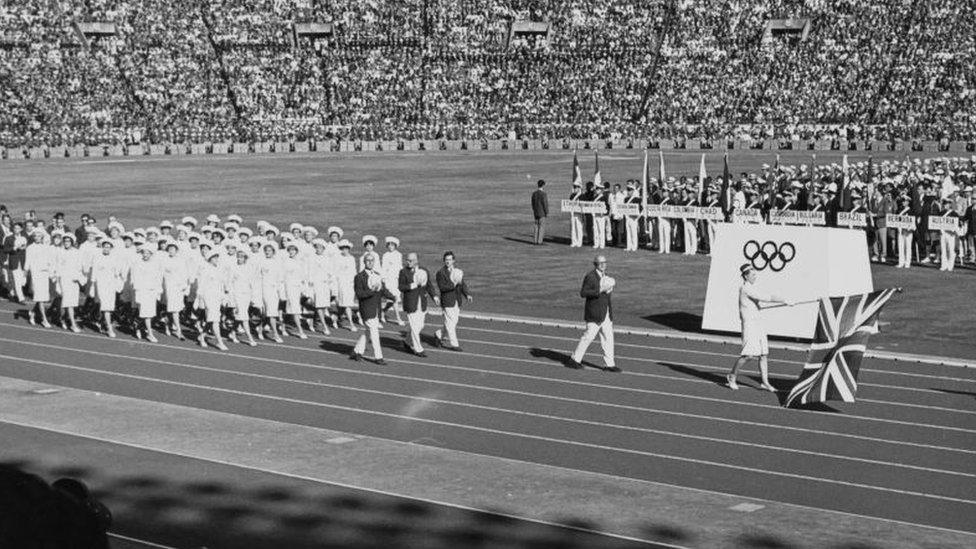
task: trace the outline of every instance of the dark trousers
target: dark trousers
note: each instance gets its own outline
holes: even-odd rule
[[[534,233],[534,242],[536,245],[543,244],[545,235],[545,225],[546,219],[545,217],[535,218]]]

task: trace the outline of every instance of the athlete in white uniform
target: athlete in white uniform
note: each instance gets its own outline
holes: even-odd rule
[[[768,342],[765,329],[761,321],[760,310],[764,304],[779,304],[792,305],[791,301],[777,296],[761,292],[755,285],[757,274],[750,264],[743,264],[740,268],[740,273],[744,281],[739,290],[739,305],[742,328],[742,335],[743,345],[739,357],[727,377],[727,385],[734,390],[738,389],[736,378],[738,370],[751,358],[758,358],[761,377],[761,388],[771,392],[776,392],[768,378]]]

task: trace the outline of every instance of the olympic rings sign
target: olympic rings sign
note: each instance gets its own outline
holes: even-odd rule
[[[743,256],[751,263],[752,267],[758,271],[764,270],[768,267],[771,271],[776,272],[782,271],[788,263],[792,261],[796,255],[796,251],[794,245],[790,242],[785,242],[779,245],[772,241],[767,241],[761,244],[755,240],[749,240],[743,247]]]

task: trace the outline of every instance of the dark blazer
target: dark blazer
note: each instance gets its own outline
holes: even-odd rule
[[[364,321],[378,317],[381,310],[383,298],[394,300],[395,296],[383,285],[380,290],[376,291],[369,288],[368,281],[369,272],[364,270],[358,273],[354,278],[354,287],[355,295],[359,303],[359,311]]]
[[[547,194],[541,189],[538,189],[532,194],[531,201],[534,218],[538,219],[543,218],[548,216],[548,201]]]
[[[585,298],[584,319],[586,322],[601,323],[608,317],[612,320],[612,316],[611,295],[600,291],[600,274],[594,269],[585,275],[580,293],[581,298]]]
[[[419,269],[426,271],[428,275],[428,280],[425,287],[419,287],[411,289],[414,274],[412,269],[408,267],[404,267],[399,273],[398,282],[398,288],[402,295],[403,308],[406,313],[413,313],[418,311],[427,312],[427,299],[428,295],[432,299],[437,295],[437,290],[434,284],[434,277],[427,271],[420,266]]]
[[[446,267],[443,267],[437,271],[435,278],[437,286],[440,293],[441,305],[443,308],[452,307],[456,305],[460,306],[462,301],[461,297],[466,297],[470,296],[465,279],[459,284],[455,285],[451,280]]]

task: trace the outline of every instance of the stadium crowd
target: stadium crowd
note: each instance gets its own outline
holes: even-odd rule
[[[939,263],[940,270],[951,271],[958,265],[976,264],[976,158],[907,159],[903,161],[865,162],[819,165],[814,156],[810,165],[786,166],[765,164],[760,172],[700,178],[647,176],[647,198],[642,197],[643,182],[638,177],[613,186],[607,181],[576,181],[568,199],[583,202],[604,202],[603,213],[571,212],[571,245],[579,247],[585,244],[600,249],[608,245],[636,251],[640,244],[664,254],[677,250],[689,255],[709,252],[716,222],[778,222],[774,214],[793,211],[820,212],[818,221],[796,219],[796,223],[864,230],[872,260],[881,263],[895,262],[898,267],[908,268],[913,264]],[[679,214],[659,215],[648,210],[626,215],[621,205],[629,203],[643,207],[660,205],[714,208],[722,212],[718,220],[687,218]],[[863,214],[864,227],[838,220],[840,212]],[[888,227],[888,215],[908,216],[911,228]],[[949,217],[950,230],[933,227],[930,220]],[[643,227],[638,221],[647,214]]]
[[[0,6],[0,90],[6,107],[0,114],[0,143],[4,146],[327,139],[450,139],[640,137],[723,139],[784,139],[975,140],[976,126],[976,18],[965,2],[874,2],[795,0],[692,2],[686,0],[558,2],[554,0],[298,1],[108,0],[32,2],[16,0]],[[333,37],[292,48],[291,22],[307,20],[334,25]],[[809,17],[809,39],[771,38],[765,28],[770,18]],[[83,48],[72,29],[72,21],[111,21],[118,33]],[[509,38],[508,25],[513,20],[545,21],[552,25],[548,39]]]

